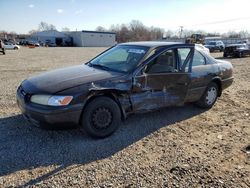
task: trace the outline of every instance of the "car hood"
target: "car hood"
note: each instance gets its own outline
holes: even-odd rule
[[[74,66],[55,70],[46,72],[23,81],[22,86],[23,89],[28,93],[32,94],[36,93],[43,94],[51,94],[67,89],[84,84],[93,82],[101,80],[114,78],[122,75],[122,73],[112,72],[102,70],[93,68],[86,65],[77,65],[79,66]]]

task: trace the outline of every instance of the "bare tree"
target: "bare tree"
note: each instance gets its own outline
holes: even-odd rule
[[[48,23],[42,21],[42,22],[39,23],[38,30],[40,31],[44,31],[48,30],[49,25],[48,24]]]
[[[103,32],[107,30],[103,27],[101,26],[100,26],[99,25],[96,29],[96,31],[98,31]]]
[[[122,24],[120,30],[118,34],[117,39],[119,42],[127,42],[131,40],[131,36],[130,36],[131,34],[129,30],[125,24]]]
[[[70,30],[68,27],[64,27],[60,30],[63,32],[69,32]]]
[[[40,31],[55,30],[56,30],[56,27],[54,25],[50,24],[47,23],[42,21],[42,23],[41,21],[38,27],[39,32]]]
[[[48,30],[56,30],[56,28],[53,24],[49,24]]]
[[[3,30],[1,30],[0,33],[0,39],[5,39],[7,36],[8,32],[7,32]]]
[[[28,33],[31,35],[39,31],[34,29],[32,31],[31,29]]]

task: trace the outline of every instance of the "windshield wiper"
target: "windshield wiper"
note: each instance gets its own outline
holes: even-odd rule
[[[89,66],[92,67],[98,68],[103,70],[110,71],[114,72],[125,73],[125,71],[114,69],[111,68],[103,65],[102,64],[98,64],[88,63]]]
[[[91,67],[94,67],[99,68],[105,70],[113,70],[108,67],[100,64],[95,64],[89,63]]]

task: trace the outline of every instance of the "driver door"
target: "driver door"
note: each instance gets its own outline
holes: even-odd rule
[[[186,96],[188,87],[190,82],[190,72],[186,69],[181,67],[183,63],[188,61],[191,56],[186,55],[186,59],[181,58],[178,49],[171,49],[165,51],[149,62],[140,74],[134,78],[131,99],[134,111],[141,111],[157,109],[163,107],[183,104]],[[189,49],[190,54],[192,49]]]

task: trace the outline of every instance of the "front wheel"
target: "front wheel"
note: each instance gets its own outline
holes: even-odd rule
[[[82,121],[82,127],[90,136],[98,138],[103,138],[108,136],[112,134],[119,126],[121,118],[121,114],[120,109],[116,103],[110,98],[106,97],[98,97],[92,101],[88,104],[83,112]]]
[[[214,104],[216,101],[218,97],[218,87],[216,83],[212,82],[207,86],[207,87],[205,91],[202,96],[196,104],[200,107],[203,108],[211,108]]]

